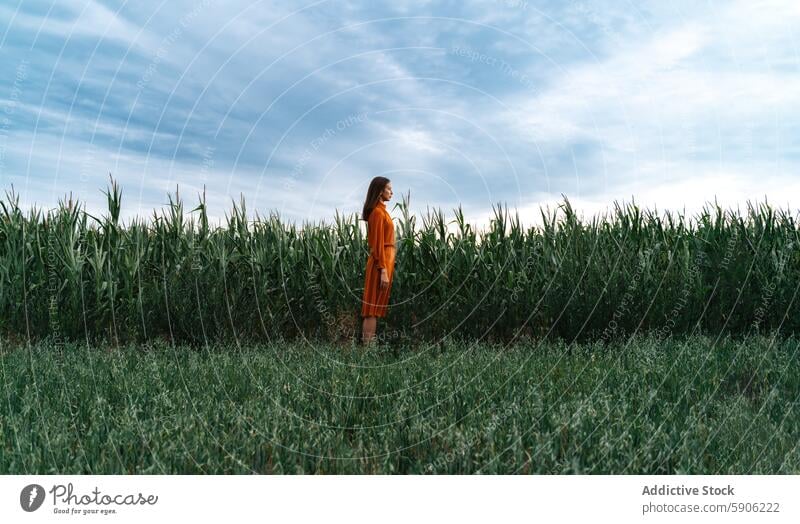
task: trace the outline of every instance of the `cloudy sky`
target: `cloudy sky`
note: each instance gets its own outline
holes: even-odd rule
[[[535,223],[539,208],[567,195],[574,205],[588,214],[607,209],[616,200],[690,212],[715,199],[727,207],[743,206],[748,198],[800,209],[800,75],[798,47],[800,3],[795,0],[670,1],[526,0],[353,2],[341,0],[302,2],[171,0],[124,2],[73,0],[10,0],[0,5],[0,104],[0,178],[4,192],[13,186],[26,206],[52,207],[69,191],[86,203],[89,212],[103,209],[104,190],[110,172],[123,186],[123,216],[150,215],[178,185],[190,208],[205,184],[212,215],[219,217],[243,194],[249,211],[276,212],[295,222],[331,220],[336,213],[357,213],[373,175],[390,177],[397,199],[410,191],[412,211],[440,208],[449,216],[460,203],[470,223],[483,224],[497,202],[518,210],[524,222]]]

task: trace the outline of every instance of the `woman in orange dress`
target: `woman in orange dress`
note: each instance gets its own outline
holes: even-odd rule
[[[385,317],[392,283],[395,261],[395,248],[394,225],[384,202],[390,200],[392,196],[391,182],[388,178],[377,176],[371,181],[361,217],[368,223],[367,234],[370,253],[366,263],[366,271],[361,313],[363,318],[362,331],[362,342],[366,345],[374,339],[378,317]]]

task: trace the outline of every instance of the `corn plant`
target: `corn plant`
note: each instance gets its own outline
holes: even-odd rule
[[[521,337],[550,337],[568,340],[610,340],[645,331],[667,336],[697,333],[744,335],[772,332],[796,333],[800,324],[796,292],[800,283],[800,256],[797,220],[790,210],[775,209],[767,203],[749,203],[744,214],[709,204],[693,217],[671,212],[660,215],[632,203],[616,203],[610,214],[580,219],[567,198],[554,209],[541,209],[541,225],[523,227],[518,214],[497,204],[488,227],[476,231],[458,206],[451,220],[439,209],[412,215],[409,194],[389,208],[396,220],[397,259],[389,313],[379,329],[400,334],[398,339],[435,340],[445,336],[467,339],[512,340]],[[355,215],[335,214],[332,223],[286,224],[276,212],[249,214],[244,198],[234,201],[222,227],[209,225],[204,191],[195,207],[187,212],[177,187],[164,210],[121,223],[122,191],[113,179],[106,191],[107,213],[95,218],[69,197],[52,210],[21,209],[13,187],[0,202],[0,330],[7,336],[27,339],[108,340],[117,344],[158,339],[199,345],[215,340],[240,341],[305,338],[354,341],[359,335],[359,315],[367,257],[366,224]]]

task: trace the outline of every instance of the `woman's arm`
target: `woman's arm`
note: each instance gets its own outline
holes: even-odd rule
[[[384,258],[382,266],[384,268],[388,268],[389,264],[389,252],[385,250],[385,246],[389,244],[394,245],[394,239],[392,219],[388,212],[384,212],[382,217],[383,223],[383,232],[386,237],[382,239],[383,249],[382,248]],[[381,269],[380,277],[380,283],[381,289],[386,289],[390,284],[390,280],[388,276],[388,269]]]
[[[384,218],[377,208],[371,211],[368,220],[368,243],[370,247],[370,253],[374,260],[377,268],[382,271],[386,266],[384,246]]]

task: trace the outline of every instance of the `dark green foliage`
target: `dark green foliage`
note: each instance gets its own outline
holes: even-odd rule
[[[709,207],[691,220],[675,214],[658,215],[631,204],[617,205],[611,216],[581,221],[567,199],[553,212],[542,210],[542,226],[525,229],[500,206],[486,231],[474,231],[459,208],[449,224],[440,210],[424,215],[419,229],[405,198],[395,206],[398,255],[389,313],[380,328],[397,340],[435,340],[444,335],[494,341],[544,337],[611,342],[637,332],[652,332],[662,337],[698,333],[741,336],[778,331],[785,335],[797,334],[800,322],[796,297],[800,278],[797,220],[787,211],[775,210],[766,204],[748,205],[745,215]],[[359,314],[367,256],[366,225],[355,216],[336,216],[334,224],[284,224],[276,214],[249,219],[243,198],[232,210],[223,227],[210,227],[204,198],[187,214],[177,190],[164,213],[120,224],[121,192],[113,180],[108,195],[108,215],[92,218],[70,199],[53,212],[22,211],[13,193],[0,202],[0,333],[23,338],[125,342],[161,339],[198,345],[208,341],[267,341],[275,337],[345,341],[359,338]]]
[[[442,347],[401,347],[396,357],[385,345],[363,352],[356,347],[277,342],[251,346],[211,345],[200,349],[164,344],[93,347],[71,343],[59,354],[50,342],[32,346],[0,346],[0,389],[5,392],[0,417],[0,474],[461,473],[614,474],[800,474],[800,363],[797,339],[751,338],[741,342],[697,336],[681,341],[638,336],[601,351],[597,343],[569,347],[561,342],[524,343],[509,347],[488,344],[464,345],[447,339]]]

